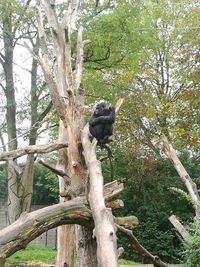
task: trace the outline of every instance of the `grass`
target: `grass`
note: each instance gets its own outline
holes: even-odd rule
[[[32,262],[41,262],[49,264],[53,263],[56,255],[56,251],[52,249],[47,247],[30,245],[26,247],[28,248],[18,251],[6,260],[6,263],[23,262],[27,261]]]
[[[56,251],[50,248],[42,246],[30,245],[26,247],[26,249],[21,250],[12,255],[11,257],[7,258],[6,263],[29,262],[38,262],[42,263],[51,264],[54,262],[56,254]],[[125,265],[134,265],[137,264],[132,261],[123,259],[120,259],[119,262],[120,264]]]
[[[119,264],[124,265],[130,265],[132,266],[135,265],[139,264],[132,261],[124,259],[120,259],[119,262]]]

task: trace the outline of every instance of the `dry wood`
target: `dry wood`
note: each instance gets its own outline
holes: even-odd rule
[[[58,150],[62,148],[66,147],[69,145],[66,143],[54,143],[56,144],[46,145],[36,145],[30,146],[23,148],[7,152],[4,152],[0,153],[0,161],[6,161],[10,159],[14,159],[18,158],[27,154],[40,153],[49,153],[53,151]]]
[[[29,242],[46,231],[59,225],[66,224],[74,224],[72,223],[83,225],[89,227],[89,228],[94,227],[93,224],[92,214],[86,205],[88,205],[86,197],[79,197],[70,201],[64,202],[38,210],[34,211],[30,213],[23,213],[19,219],[12,224],[0,231],[0,260],[11,255],[18,250],[25,247]],[[108,200],[110,197],[106,188],[105,191]],[[111,193],[110,184],[109,186],[109,190]],[[118,221],[117,217],[115,221]]]
[[[184,239],[188,238],[189,237],[189,233],[185,228],[180,222],[175,215],[171,215],[169,218],[169,220],[173,225],[178,232],[182,237]]]
[[[152,255],[149,251],[142,246],[137,239],[133,234],[131,230],[128,230],[121,226],[117,225],[116,225],[119,231],[120,230],[123,234],[127,235],[126,236],[131,242],[135,251],[139,253],[139,254],[148,258],[152,261],[155,267],[168,267],[168,265],[161,261],[161,259],[157,256]]]
[[[195,206],[196,218],[199,219],[200,219],[200,199],[197,188],[195,181],[194,183],[193,181],[188,173],[182,164],[177,155],[174,149],[170,143],[168,141],[166,136],[165,135],[161,135],[161,141],[162,149],[166,156],[170,159],[179,175],[179,176],[185,185],[194,203],[197,203],[193,206]]]
[[[60,75],[58,70],[53,73],[53,67],[50,59],[48,54],[48,49],[46,41],[46,37],[43,23],[43,19],[41,11],[40,1],[37,1],[37,19],[39,36],[42,53],[42,57],[40,57],[39,62],[42,68],[49,90],[53,104],[64,124],[67,128],[66,111],[66,106],[63,97],[67,97],[66,90],[66,82],[65,77],[63,72],[65,64],[64,63],[64,48],[63,43],[64,41],[60,31],[59,30],[59,24],[56,17],[55,12],[51,7],[50,3],[46,0],[42,0],[42,4],[46,10],[46,14],[49,20],[49,23],[52,30],[52,34],[54,38],[54,49],[58,54],[55,55],[60,67],[62,71],[62,75]],[[58,42],[55,41],[59,38]],[[55,38],[55,34],[56,36],[58,38]]]
[[[18,188],[17,183],[16,164],[14,160],[10,158],[9,160],[8,158],[8,217],[9,223],[13,223],[19,216],[21,211],[20,209],[20,205],[18,195],[17,196]]]
[[[62,224],[71,224],[78,223],[85,226],[90,227],[92,226],[91,211],[83,204],[81,199],[75,199],[73,200],[54,205],[38,210],[34,211],[30,213],[23,213],[19,219],[16,222],[0,231],[0,257],[7,257],[11,255],[18,250],[24,248],[30,241],[34,239],[41,234],[49,229],[56,227]]]
[[[122,192],[124,190],[124,186],[123,183],[121,183],[116,180],[113,181],[104,185],[104,196],[108,202],[110,200],[118,194]]]
[[[38,159],[38,163],[42,165],[50,170],[55,174],[64,178],[65,180],[66,178],[66,182],[69,182],[70,177],[69,176],[66,172],[60,169],[55,168],[55,167],[50,164],[47,163],[40,159],[39,161]]]
[[[103,179],[101,171],[101,166],[100,162],[96,158],[96,147],[97,141],[95,140],[91,143],[88,136],[89,130],[88,123],[84,128],[82,135],[82,142],[84,150],[84,154],[89,173],[90,180],[89,181],[90,188],[89,191],[88,198],[94,221],[95,225],[95,234],[97,242],[97,254],[98,266],[105,267],[113,267],[118,266],[117,259],[116,229],[115,230],[112,213],[110,209],[106,208],[103,195]]]
[[[118,209],[124,207],[124,204],[122,200],[121,199],[118,199],[114,200],[110,202],[106,202],[106,206],[107,208],[111,208],[113,210],[114,209]]]

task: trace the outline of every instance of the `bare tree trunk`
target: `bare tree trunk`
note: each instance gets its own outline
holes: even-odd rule
[[[169,221],[173,224],[175,228],[182,237],[184,239],[188,238],[189,237],[189,233],[185,228],[176,217],[175,215],[172,215],[169,217]]]
[[[88,168],[90,180],[89,182],[90,186],[89,193],[88,197],[91,210],[93,215],[95,226],[94,232],[96,237],[97,243],[97,258],[99,267],[113,267],[118,266],[117,259],[117,252],[116,231],[111,210],[112,209],[106,208],[103,195],[103,178],[101,170],[101,166],[100,162],[96,159],[96,146],[97,142],[94,138],[93,143],[90,143],[89,136],[88,138],[89,128],[87,124],[83,130],[82,137],[82,141],[84,149],[84,154]]]
[[[63,266],[61,267],[69,266],[69,267],[74,265],[75,247],[75,230],[74,225],[63,225],[58,227],[57,252],[56,262],[56,266]]]
[[[80,145],[80,132],[82,128],[84,102],[84,98],[81,83],[83,59],[83,47],[85,43],[82,40],[82,33],[83,29],[81,28],[78,33],[76,68],[75,74],[72,70],[71,57],[71,34],[75,27],[75,23],[77,19],[77,12],[79,5],[79,0],[73,0],[68,2],[68,6],[63,17],[62,23],[60,23],[53,6],[46,0],[41,0],[42,7],[43,7],[51,29],[51,33],[54,47],[54,51],[56,60],[53,66],[51,64],[51,60],[49,56],[47,40],[43,23],[43,19],[39,6],[37,10],[38,29],[43,55],[39,60],[42,67],[54,106],[60,118],[59,135],[59,142],[68,142],[68,148],[61,151],[59,157],[58,168],[66,172],[71,179],[70,186],[65,182],[62,177],[59,177],[60,192],[66,191],[71,192],[71,199],[85,190],[87,179],[87,174],[84,165],[82,161]],[[63,226],[59,228],[58,235],[58,253],[56,262],[56,266],[59,267],[66,265],[72,267],[73,265],[73,257],[75,248],[74,243],[75,238],[73,226]],[[63,196],[60,201],[68,201]],[[40,1],[38,1],[38,5],[40,5]]]
[[[194,203],[195,211],[196,215],[196,219],[200,220],[200,199],[196,184],[191,178],[182,164],[177,155],[174,149],[167,139],[166,136],[162,135],[161,138],[162,145],[162,149],[167,157],[170,159],[179,175],[182,181],[185,185],[188,191],[190,196],[192,199]]]
[[[75,243],[75,229],[74,225],[63,225],[59,227],[58,226],[57,243],[57,250],[56,265],[57,267],[64,266],[69,266],[69,267],[73,266],[74,261]],[[62,170],[65,172],[70,176],[71,174],[68,169],[68,153],[67,149],[62,149],[59,154],[59,161],[57,165],[58,169]],[[59,142],[68,142],[69,140],[67,131],[65,127],[64,126],[62,121],[60,121],[59,134]],[[67,186],[63,178],[60,175],[59,180],[59,184],[60,192],[61,192],[67,189]],[[60,197],[60,202],[68,201],[65,198]]]
[[[18,189],[17,185],[16,172],[15,167],[15,163],[12,158],[11,160],[8,160],[8,220],[9,224],[13,223],[15,220],[19,218],[20,212],[21,212],[20,207],[19,199],[17,193]]]
[[[27,156],[27,157],[25,165],[19,186],[19,196],[21,203],[21,210],[22,212],[26,211],[29,212],[30,210],[33,190],[33,186],[34,166],[34,154],[31,154]],[[31,127],[29,139],[29,145],[34,145],[36,144],[37,136],[37,127],[36,123],[38,122],[38,111],[39,95],[37,95],[37,77],[38,63],[37,61],[34,57],[32,61],[31,76]],[[35,55],[38,55],[39,51],[39,38],[36,38],[36,41],[34,45],[33,43],[33,50]]]
[[[21,212],[25,212],[23,211],[29,212],[30,210],[32,197],[33,189],[33,183],[34,167],[34,163],[35,159],[34,158],[34,154],[29,154],[27,157],[25,166],[24,168],[22,177],[20,182],[21,194],[21,196],[19,192],[19,197],[21,200]]]
[[[15,93],[13,75],[13,49],[14,51],[13,42],[14,37],[12,33],[11,8],[11,3],[5,3],[6,7],[6,13],[3,17],[3,31],[4,53],[4,62],[3,66],[5,75],[6,86],[5,87],[5,92],[7,104],[6,109],[6,117],[8,140],[8,151],[13,150],[17,148],[16,122],[16,108]],[[20,214],[20,205],[19,200],[17,196],[17,182],[16,177],[17,177],[15,169],[15,164],[14,160],[9,160],[8,163],[8,194],[10,194],[8,197],[8,219],[9,223],[15,222],[13,221],[18,218]]]
[[[97,256],[96,258],[97,248],[96,241],[93,236],[92,238],[92,233],[91,229],[78,225],[76,225],[76,229],[77,233],[76,235],[77,239],[77,245],[76,243],[77,249],[76,247],[77,255],[77,261],[75,267],[97,267]]]

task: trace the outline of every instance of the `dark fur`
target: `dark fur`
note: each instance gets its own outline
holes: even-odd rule
[[[109,137],[112,136],[113,132],[113,125],[115,121],[115,108],[113,107],[108,107],[105,103],[101,103],[97,105],[94,112],[91,117],[89,123],[89,128],[91,135],[97,139],[99,144],[105,144],[109,142]]]

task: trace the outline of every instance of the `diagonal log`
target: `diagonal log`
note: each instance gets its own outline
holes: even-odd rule
[[[165,154],[170,160],[173,163],[174,167],[179,175],[180,178],[185,185],[194,203],[196,216],[197,219],[200,219],[200,198],[197,187],[196,183],[193,181],[181,162],[172,146],[168,141],[167,137],[165,135],[161,135],[161,137],[160,137],[162,149]]]
[[[116,225],[117,229],[125,235],[129,240],[132,244],[132,245],[136,252],[141,255],[146,257],[151,260],[154,265],[154,267],[168,267],[168,265],[163,262],[158,256],[155,256],[152,254],[145,248],[141,245],[137,239],[133,234],[131,230],[126,229],[123,227],[119,225]]]
[[[172,215],[168,218],[169,220],[173,225],[180,235],[181,235],[183,239],[187,239],[189,237],[189,233],[186,229],[181,223],[175,215]]]

